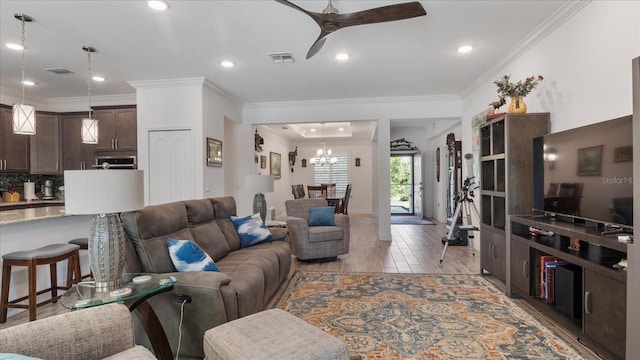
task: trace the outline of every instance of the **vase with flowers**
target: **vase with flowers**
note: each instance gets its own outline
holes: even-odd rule
[[[516,83],[512,83],[510,80],[510,75],[505,75],[501,78],[493,83],[497,85],[498,94],[501,98],[506,97],[510,97],[511,101],[509,106],[508,113],[526,113],[527,109],[523,99],[544,79],[542,75],[528,77],[524,80],[521,80]]]

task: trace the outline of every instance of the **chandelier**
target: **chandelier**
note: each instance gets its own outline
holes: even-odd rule
[[[326,149],[326,144],[324,140],[324,133],[323,128],[324,124],[321,124],[322,134],[322,141],[321,143],[322,147],[317,150],[315,156],[311,157],[310,162],[313,165],[323,165],[327,164],[327,163],[331,165],[337,163],[338,159],[332,156],[332,149]]]

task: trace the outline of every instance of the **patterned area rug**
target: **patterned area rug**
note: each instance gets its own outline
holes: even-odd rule
[[[303,272],[298,270],[293,276],[287,288],[275,305],[299,317],[333,335],[345,342],[353,359],[582,359],[578,352],[534,319],[498,290],[479,275],[430,275],[408,274]]]

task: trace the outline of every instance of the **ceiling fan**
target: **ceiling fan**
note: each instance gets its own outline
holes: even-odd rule
[[[328,6],[320,13],[308,11],[294,4],[287,0],[274,0],[280,3],[295,9],[304,13],[311,17],[319,26],[321,31],[319,36],[313,44],[307,54],[306,60],[317,54],[324,44],[328,35],[344,27],[400,20],[426,15],[426,12],[419,2],[404,3],[380,7],[352,13],[344,14],[340,14],[336,8],[332,5],[332,0],[328,0]]]

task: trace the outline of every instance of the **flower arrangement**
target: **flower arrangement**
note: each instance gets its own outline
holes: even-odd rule
[[[503,77],[493,83],[497,85],[498,96],[503,97],[512,97],[512,98],[520,96],[526,97],[540,82],[544,79],[542,75],[528,77],[524,80],[521,80],[516,83],[510,82],[510,75],[504,75]]]

